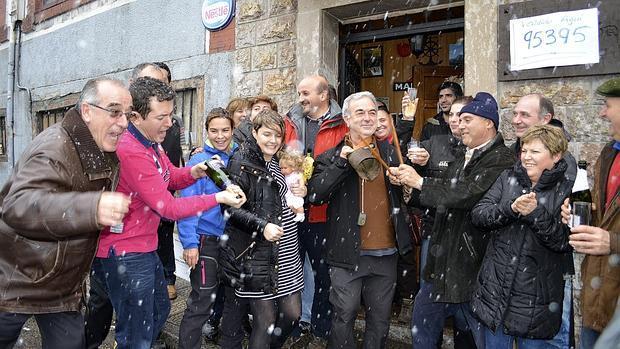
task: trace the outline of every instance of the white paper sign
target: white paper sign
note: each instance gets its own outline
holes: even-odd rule
[[[185,262],[183,258],[183,252],[184,250],[181,242],[180,241],[177,233],[174,233],[173,238],[174,243],[175,265],[175,275],[187,281],[190,281],[190,268]]]
[[[599,63],[599,50],[598,9],[593,8],[583,10],[559,12],[538,16],[510,20],[510,41],[511,65],[510,70],[514,71],[544,67]]]

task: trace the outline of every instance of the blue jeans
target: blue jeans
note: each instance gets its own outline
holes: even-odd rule
[[[471,311],[469,303],[452,303],[434,302],[435,297],[432,282],[425,282],[421,284],[420,290],[416,296],[414,303],[412,321],[412,330],[413,347],[416,349],[433,349],[437,348],[437,343],[442,333],[446,318],[450,316],[454,316],[455,324],[456,328],[462,330],[470,330],[478,348],[479,349],[485,349],[484,336],[482,329],[482,324],[476,319]],[[488,348],[495,348],[491,346]]]
[[[573,320],[571,317],[572,311],[572,281],[573,280],[569,279],[565,281],[563,304],[562,321],[561,326],[557,334],[551,339],[546,341],[548,342],[550,348],[554,348],[563,349],[570,347],[570,340],[571,324]]]
[[[516,341],[518,349],[537,349],[554,348],[546,340],[540,339],[529,339],[511,336],[504,333],[504,329],[501,325],[496,329],[495,333],[485,326],[483,326],[484,335],[487,347],[494,349],[513,349],[513,342]]]
[[[302,310],[301,321],[311,323],[312,307],[314,295],[314,277],[311,264],[308,256],[306,253],[304,260],[303,268],[304,274],[304,288],[301,295],[302,303]]]
[[[592,329],[586,327],[582,327],[580,338],[580,343],[579,348],[582,349],[592,349],[601,333]]]
[[[420,246],[420,288],[422,288],[423,283],[425,283],[423,275],[424,275],[424,269],[426,265],[428,256],[428,251],[430,243],[430,237],[428,238],[422,238]]]
[[[94,270],[100,279],[105,281],[108,294],[116,313],[116,333],[115,338],[119,349],[129,348],[134,349],[149,349],[163,327],[170,311],[170,304],[167,291],[167,283],[165,279],[161,262],[155,251],[146,253],[126,253],[122,255],[118,255],[111,249],[107,258],[96,258],[97,263],[93,264]]]
[[[329,265],[323,258],[322,252],[324,248],[325,239],[326,223],[309,223],[307,220],[298,224],[300,248],[300,256],[304,259],[307,252],[314,274],[314,291],[311,315],[311,322],[314,335],[323,338],[327,338],[332,324],[332,307],[329,299],[331,286],[330,281]]]

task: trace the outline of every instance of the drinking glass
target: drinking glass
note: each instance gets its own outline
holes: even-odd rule
[[[591,203],[587,202],[577,201],[572,203],[571,227],[575,227],[579,225],[591,225]]]

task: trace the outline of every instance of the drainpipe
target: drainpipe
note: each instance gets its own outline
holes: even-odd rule
[[[15,114],[14,110],[15,104],[14,100],[15,96],[14,92],[15,88],[15,77],[16,71],[15,66],[16,28],[18,28],[17,21],[12,20],[15,18],[13,12],[12,12],[10,17],[11,21],[9,37],[8,75],[7,82],[7,120],[6,124],[7,132],[7,143],[9,143],[9,150],[7,153],[12,168],[15,164],[15,127],[14,129],[15,121]]]
[[[9,40],[9,48],[7,76],[7,115],[6,119],[7,137],[7,143],[9,143],[10,151],[6,149],[10,164],[13,167],[16,161],[15,150],[15,99],[16,77],[19,63],[17,59],[17,41],[20,36],[21,30],[21,24],[26,12],[26,0],[11,0],[10,7],[7,20],[10,25]]]

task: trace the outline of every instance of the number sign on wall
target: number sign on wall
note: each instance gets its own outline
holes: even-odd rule
[[[620,73],[620,8],[617,1],[565,0],[535,0],[502,5],[498,9],[498,81],[528,80],[533,79],[612,74]]]
[[[599,62],[598,9],[594,8],[582,10],[565,12],[558,12],[545,15],[510,20],[510,39],[511,67],[513,71],[553,66],[564,66],[580,64],[591,64]]]

